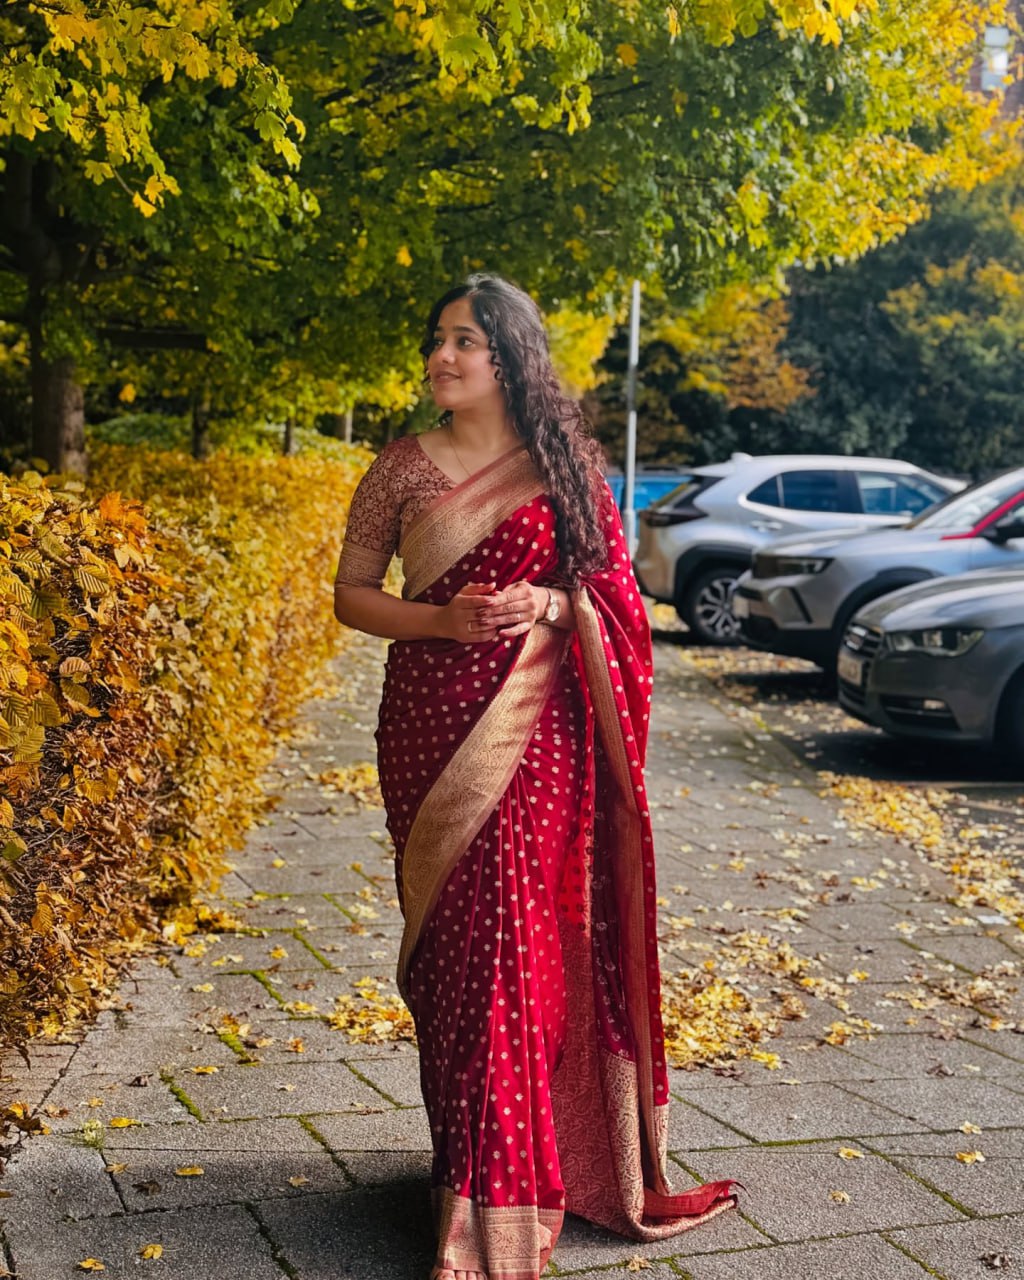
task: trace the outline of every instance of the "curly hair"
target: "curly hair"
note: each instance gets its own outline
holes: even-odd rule
[[[463,297],[469,298],[475,320],[487,337],[496,379],[502,384],[514,428],[527,449],[554,507],[561,573],[569,585],[575,585],[581,576],[604,567],[606,544],[596,510],[596,498],[603,471],[603,454],[580,407],[561,390],[551,359],[542,316],[537,304],[522,290],[499,277],[475,273],[440,297],[431,310],[420,352],[428,358],[441,313],[451,303]],[[450,410],[441,415],[441,424],[450,422]]]

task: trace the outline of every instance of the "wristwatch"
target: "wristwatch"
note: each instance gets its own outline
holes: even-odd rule
[[[550,588],[546,588],[548,595],[547,604],[543,613],[543,620],[551,624],[556,623],[560,615],[561,609],[561,605],[559,599],[554,594]]]

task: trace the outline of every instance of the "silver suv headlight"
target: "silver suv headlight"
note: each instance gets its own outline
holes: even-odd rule
[[[921,630],[888,632],[885,638],[886,647],[895,652],[917,652],[939,657],[956,657],[966,653],[978,643],[984,634],[983,629],[945,628],[934,628]]]
[[[832,562],[832,557],[807,557],[776,555],[775,571],[777,576],[794,576],[818,574],[825,570]]]

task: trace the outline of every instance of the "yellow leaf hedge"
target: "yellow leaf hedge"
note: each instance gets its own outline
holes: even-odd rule
[[[194,891],[217,881],[224,857],[262,806],[259,779],[279,733],[314,686],[323,662],[342,642],[331,612],[330,583],[351,492],[371,456],[359,449],[285,459],[221,454],[199,463],[177,452],[99,445],[95,451],[89,493],[29,475],[15,483],[0,477],[0,1051],[91,1012],[125,956],[151,938],[155,928],[175,937],[195,926]]]

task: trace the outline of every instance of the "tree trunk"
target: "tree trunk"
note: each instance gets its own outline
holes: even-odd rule
[[[211,454],[211,445],[209,435],[210,401],[206,390],[196,394],[192,402],[192,457],[198,460],[206,459]]]
[[[294,430],[295,422],[294,417],[290,416],[285,419],[282,447],[282,451],[285,456],[292,456],[296,451],[295,447]]]
[[[84,395],[82,386],[76,381],[74,361],[69,355],[50,360],[46,357],[42,329],[42,300],[40,295],[32,308],[33,314],[30,324],[32,417],[32,454],[46,463],[53,472],[86,476],[88,467],[84,431]]]
[[[44,318],[68,277],[59,242],[53,230],[61,221],[50,200],[51,168],[14,149],[3,157],[5,168],[0,218],[3,240],[24,272],[27,281],[26,318],[30,348],[30,383],[32,403],[32,453],[54,472],[85,476],[88,467],[84,434],[84,394],[76,376],[74,359],[69,355],[51,356],[46,347]]]
[[[354,410],[350,407],[343,414],[335,413],[328,413],[323,416],[323,431],[332,438],[341,440],[347,444],[352,444]]]

